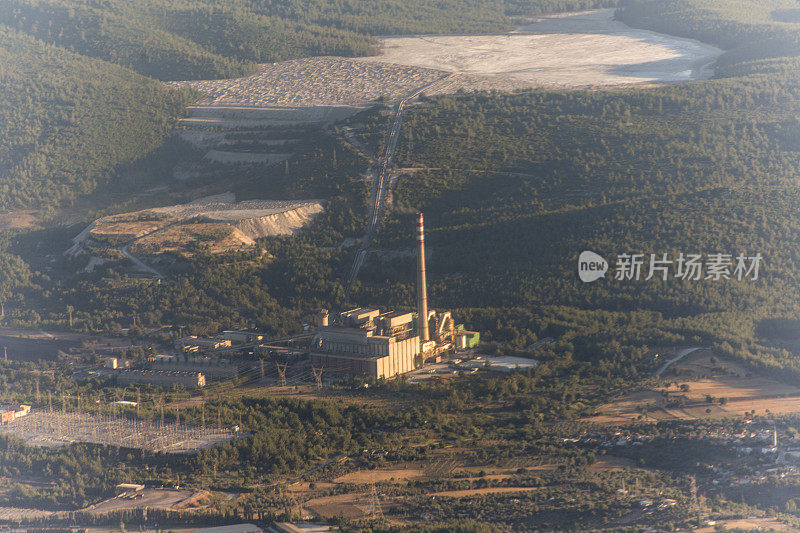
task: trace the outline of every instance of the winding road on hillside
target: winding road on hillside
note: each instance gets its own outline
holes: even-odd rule
[[[656,376],[661,376],[668,368],[670,366],[674,363],[682,359],[686,356],[694,352],[702,349],[702,347],[694,347],[688,348],[682,350],[674,357],[665,362],[655,373]]]
[[[135,265],[138,269],[151,274],[157,279],[171,281],[168,277],[145,263],[135,256],[130,253],[130,246],[138,241],[174,225],[173,223],[166,226],[160,227],[150,232],[140,236],[134,239],[120,249],[120,252]]]

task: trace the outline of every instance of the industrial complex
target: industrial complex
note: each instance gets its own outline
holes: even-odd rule
[[[427,363],[439,363],[445,353],[473,348],[480,342],[479,332],[466,331],[462,325],[457,325],[450,311],[441,312],[428,308],[423,214],[419,213],[417,220],[417,307],[412,312],[360,307],[333,314],[323,309],[317,314],[315,327],[308,326],[303,333],[285,339],[266,341],[263,334],[253,330],[225,331],[213,337],[205,338],[194,336],[179,337],[175,342],[176,355],[156,355],[134,368],[127,365],[118,369],[116,361],[103,371],[104,375],[115,380],[118,385],[146,384],[179,385],[189,389],[203,388],[208,381],[231,379],[253,374],[254,362],[259,363],[257,374],[265,378],[264,359],[275,359],[282,384],[286,382],[285,362],[310,367],[315,375],[324,371],[327,377],[362,376],[377,379],[389,379],[418,369]]]
[[[331,324],[328,312],[323,310],[320,314],[317,330],[309,348],[312,364],[316,367],[323,367],[330,373],[368,376],[378,379],[387,379],[418,369],[426,362],[438,362],[443,352],[475,346],[479,341],[479,333],[465,331],[462,326],[456,326],[450,312],[439,313],[428,309],[423,215],[419,212],[417,224],[417,313],[390,311],[385,312],[371,308],[358,308],[340,313],[335,323]]]
[[[323,387],[323,372],[327,382],[358,376],[376,379],[391,379],[430,365],[428,374],[469,373],[493,367],[500,371],[529,368],[533,360],[505,361],[485,359],[466,352],[479,344],[480,335],[457,324],[449,311],[437,311],[428,307],[423,216],[419,213],[417,224],[417,309],[400,311],[361,307],[333,314],[320,309],[314,325],[307,325],[302,333],[280,339],[265,340],[265,335],[253,330],[225,331],[213,337],[179,336],[174,342],[175,354],[150,354],[129,359],[106,357],[102,365],[85,367],[74,374],[76,380],[105,380],[123,389],[122,395],[108,405],[111,412],[105,414],[99,404],[97,413],[66,409],[67,399],[62,397],[62,411],[38,409],[32,412],[28,405],[0,408],[3,432],[15,433],[35,445],[58,445],[71,442],[124,443],[128,447],[175,453],[197,450],[238,436],[238,429],[217,428],[184,426],[176,412],[177,424],[164,424],[162,399],[159,403],[163,420],[138,419],[141,386],[154,385],[176,389],[195,390],[209,386],[211,381],[237,380],[236,385],[248,383],[287,387],[316,382],[317,387]],[[120,413],[126,408],[136,409],[137,417],[128,419]],[[130,388],[137,401],[126,401],[125,394]],[[418,371],[413,379],[426,379]],[[455,359],[445,356],[459,353]]]

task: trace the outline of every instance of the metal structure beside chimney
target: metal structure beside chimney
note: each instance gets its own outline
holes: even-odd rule
[[[422,343],[430,341],[428,319],[427,291],[426,282],[425,255],[423,212],[418,214],[418,231],[417,235],[418,249],[417,282],[417,301],[418,305],[417,326],[419,336]]]

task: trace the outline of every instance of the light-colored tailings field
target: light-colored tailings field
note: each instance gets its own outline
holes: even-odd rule
[[[192,87],[207,96],[200,104],[206,106],[282,107],[287,108],[325,105],[338,106],[358,105],[374,101],[382,95],[392,99],[400,98],[415,88],[432,83],[442,78],[443,73],[429,69],[378,63],[372,64],[339,57],[316,57],[261,65],[258,74],[238,79],[172,82],[168,85]]]
[[[723,50],[700,42],[632,28],[614,19],[614,9],[606,9],[544,17],[511,33],[499,35],[447,36],[412,36],[383,38],[383,55],[365,58],[317,57],[260,65],[259,72],[249,77],[220,80],[169,82],[170,86],[194,88],[206,97],[189,109],[189,117],[183,120],[184,125],[195,128],[246,128],[335,122],[366,108],[382,98],[394,101],[419,91],[429,95],[488,90],[510,91],[539,86],[567,88],[682,82],[709,77],[713,73],[712,65]],[[235,156],[214,154],[213,158],[221,160]]]
[[[723,51],[717,48],[697,41],[632,28],[614,19],[614,9],[606,9],[544,17],[509,34],[477,36],[440,36],[392,37],[383,39],[383,55],[361,60],[368,62],[382,62],[442,70],[454,73],[487,76],[541,86],[574,87],[618,85],[637,83],[673,83],[708,77],[712,72],[710,66]]]

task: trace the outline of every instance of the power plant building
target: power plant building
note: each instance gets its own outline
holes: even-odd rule
[[[415,369],[421,364],[420,338],[413,331],[414,314],[410,313],[398,313],[394,312],[382,313],[376,309],[360,308],[340,313],[340,325],[319,326],[317,332],[312,340],[310,357],[313,365],[322,367],[328,372],[370,376],[378,379],[383,378],[388,379]]]
[[[239,366],[229,361],[215,357],[203,358],[205,357],[193,357],[186,355],[178,356],[159,356],[149,365],[152,370],[161,371],[178,371],[188,373],[202,373],[206,379],[217,380],[234,379],[238,377],[239,371]]]
[[[117,370],[114,376],[118,385],[145,384],[149,384],[165,386],[181,385],[188,389],[203,388],[206,384],[206,378],[204,374],[200,372],[190,372],[174,370],[158,370],[136,369],[125,368],[125,369]]]
[[[478,333],[464,331],[461,325],[457,329],[450,312],[440,313],[428,309],[423,214],[419,213],[417,217],[417,312],[385,312],[370,308],[359,308],[341,313],[335,324],[331,324],[330,315],[324,309],[317,316],[318,326],[309,348],[312,365],[323,368],[327,372],[369,376],[378,379],[389,379],[421,367],[425,360],[438,361],[442,352],[453,349],[465,349],[479,343]]]

